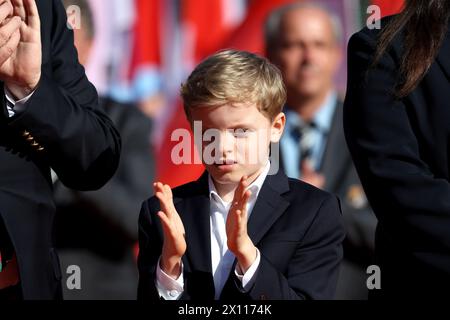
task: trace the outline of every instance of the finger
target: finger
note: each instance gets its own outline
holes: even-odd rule
[[[0,48],[0,65],[3,65],[11,56],[16,50],[19,44],[20,40],[20,31],[16,30],[6,44]]]
[[[164,186],[161,182],[157,182],[156,185],[156,187],[157,191],[161,193],[165,196],[165,191],[163,186]]]
[[[13,7],[11,3],[7,1],[6,1],[0,4],[0,23],[4,24],[3,23],[6,18],[13,15]]]
[[[169,186],[165,184],[163,184],[162,189],[163,187],[163,191],[165,195],[168,199],[171,199],[172,198],[172,194],[170,186]]]
[[[173,199],[173,195],[171,187],[168,185],[164,185],[165,193],[168,200],[168,205],[170,206],[172,213],[176,213],[176,209],[174,205]]]
[[[238,228],[240,228],[241,223],[242,219],[242,212],[243,214],[242,210],[238,209],[237,211],[236,209],[235,215],[236,223],[237,221],[236,226]]]
[[[159,211],[157,214],[157,215],[160,219],[163,229],[163,230],[165,234],[170,233],[170,221],[166,215],[163,211]]]
[[[173,203],[172,194],[171,190],[169,186],[162,183],[158,182],[157,187],[160,193],[161,193],[160,198],[161,202],[163,208],[164,206],[164,210],[170,219],[174,216],[173,215],[176,211],[176,210]]]
[[[247,176],[243,176],[240,181],[237,188],[236,188],[233,199],[233,203],[235,203],[239,201],[239,200],[242,196],[247,186],[247,181],[248,177]]]
[[[0,47],[1,47],[6,44],[14,33],[15,32],[20,28],[22,22],[20,18],[18,17],[12,17],[6,24],[0,28]]]
[[[33,29],[40,29],[40,19],[36,3],[36,0],[23,0],[24,8],[25,6],[26,17],[26,21],[27,25]]]
[[[244,193],[237,203],[237,208],[241,210],[245,210],[246,208],[246,206],[252,193],[248,190],[244,192]]]
[[[166,184],[165,187],[167,191],[168,196],[171,198],[173,197],[172,190],[170,186]]]
[[[169,218],[171,218],[172,217],[174,208],[173,203],[171,196],[170,186],[169,188],[169,186],[162,183],[158,183],[158,187],[163,196],[163,198],[165,210]]]
[[[245,209],[242,210],[240,209],[236,211],[237,215],[236,222],[237,220],[237,227],[236,227],[238,232],[247,232],[247,210]]]
[[[13,6],[13,10],[14,14],[18,16],[24,21],[26,20],[26,11],[24,5],[23,0],[11,0]]]
[[[162,187],[161,189],[161,184],[160,182],[156,182],[154,183],[153,184],[153,185],[155,193],[156,195],[156,192],[163,192]]]
[[[158,199],[160,203],[161,210],[166,214],[169,219],[172,217],[172,212],[170,207],[168,204],[166,197],[163,192],[158,191],[156,194],[155,194]]]

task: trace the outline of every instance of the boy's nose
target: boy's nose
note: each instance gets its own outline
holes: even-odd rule
[[[234,153],[235,149],[235,140],[232,132],[225,132],[221,134],[221,138],[220,143],[222,153],[224,157],[226,157]]]

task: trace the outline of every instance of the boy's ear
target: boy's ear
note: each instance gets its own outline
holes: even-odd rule
[[[274,143],[278,143],[280,140],[284,131],[286,121],[286,117],[284,113],[280,112],[275,118],[272,123],[271,132],[271,142]]]

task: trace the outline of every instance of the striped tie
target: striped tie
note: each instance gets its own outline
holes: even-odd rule
[[[6,101],[6,105],[8,113],[8,114],[9,117],[13,117],[15,114],[14,108],[14,104],[12,104],[7,98]]]
[[[313,121],[312,123],[305,123],[298,127],[299,140],[298,140],[300,152],[300,158],[301,160],[299,164],[300,168],[301,168],[304,161],[307,161],[314,166],[312,159],[314,144],[315,146],[316,136],[314,132],[316,126]]]

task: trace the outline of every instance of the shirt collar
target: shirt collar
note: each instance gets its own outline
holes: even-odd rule
[[[313,117],[313,121],[315,125],[320,131],[324,133],[328,133],[331,127],[333,115],[336,107],[337,94],[333,89],[327,96],[324,102],[320,107]],[[295,128],[301,126],[305,121],[294,111],[285,106],[286,120],[286,125],[290,128]]]
[[[268,161],[263,170],[259,175],[246,189],[252,192],[249,202],[255,201],[259,193],[270,170],[270,161]],[[211,201],[217,201],[221,202],[224,207],[229,207],[230,203],[225,202],[219,195],[216,189],[210,174],[208,174],[209,196]]]

